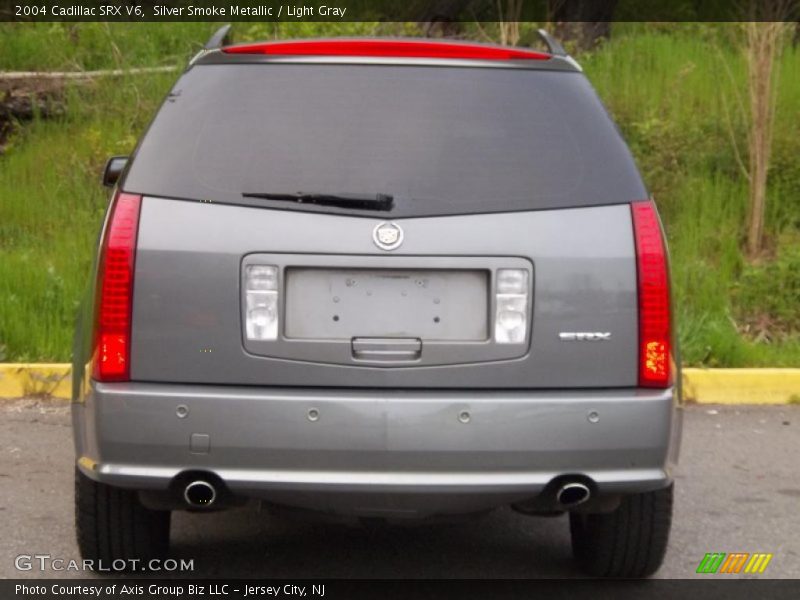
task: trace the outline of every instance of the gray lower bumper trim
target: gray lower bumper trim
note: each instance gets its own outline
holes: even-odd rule
[[[424,504],[445,512],[456,504],[434,499],[470,498],[470,509],[537,495],[555,476],[576,475],[591,478],[600,493],[632,493],[665,487],[671,480],[671,443],[678,425],[673,390],[477,391],[262,388],[128,383],[124,384],[95,384],[85,403],[74,404],[77,448],[80,468],[89,476],[108,484],[142,490],[165,490],[176,475],[190,471],[212,473],[236,494],[316,507],[323,496],[383,495],[382,501],[403,496],[413,510]],[[378,506],[372,497],[364,506]],[[426,496],[424,501],[411,500],[418,495]]]
[[[231,491],[251,492],[270,489],[314,491],[366,491],[380,493],[394,492],[435,493],[464,493],[471,492],[486,493],[519,492],[536,493],[564,472],[455,473],[339,472],[214,469],[213,472],[223,480]],[[579,473],[594,481],[602,492],[631,492],[652,490],[666,486],[671,479],[663,469],[632,469],[616,471],[583,471]],[[93,471],[86,471],[88,475],[111,485],[130,486],[140,482],[152,489],[167,489],[171,480],[186,469],[180,467],[166,468],[106,464]]]

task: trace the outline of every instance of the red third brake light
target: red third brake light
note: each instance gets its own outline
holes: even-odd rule
[[[551,58],[550,54],[522,49],[466,43],[433,42],[418,40],[381,40],[357,39],[355,40],[317,40],[281,42],[267,42],[226,47],[221,50],[229,54],[253,54],[306,56],[310,55],[327,56],[400,57],[413,58],[467,59],[486,60],[547,60]]]
[[[98,270],[98,297],[93,378],[99,381],[127,381],[130,377],[130,347],[133,280],[137,233],[141,202],[141,196],[119,192],[114,201],[104,235]]]
[[[639,387],[666,388],[671,384],[671,351],[670,298],[666,252],[660,224],[654,205],[651,201],[632,202],[632,213],[637,260],[639,320]]]

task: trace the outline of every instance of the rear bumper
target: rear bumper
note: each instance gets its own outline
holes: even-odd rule
[[[78,463],[84,474],[107,484],[141,490],[167,490],[175,478],[188,471],[211,472],[222,480],[232,494],[310,508],[362,514],[386,511],[419,513],[466,512],[534,498],[557,476],[578,475],[590,478],[599,494],[633,493],[665,487],[671,480],[671,467],[676,458],[681,419],[672,390],[532,391],[460,391],[291,389],[125,383],[121,384],[94,384],[85,401],[72,405]]]

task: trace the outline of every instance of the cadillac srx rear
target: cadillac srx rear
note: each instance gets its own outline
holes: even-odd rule
[[[587,573],[604,576],[645,576],[658,569],[667,546],[680,427],[679,384],[665,242],[659,218],[625,143],[579,66],[547,35],[548,52],[446,41],[358,39],[279,42],[233,46],[210,44],[180,76],[131,157],[112,158],[104,176],[113,191],[76,337],[73,415],[76,447],[76,519],[83,556],[107,561],[158,556],[168,552],[170,511],[219,509],[245,502],[388,520],[476,515],[507,504],[526,514],[569,513],[574,555]]]

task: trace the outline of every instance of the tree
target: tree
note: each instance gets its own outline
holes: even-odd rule
[[[522,11],[523,0],[497,0],[497,7],[499,15],[500,39],[501,44],[506,45],[518,45],[520,37],[520,31],[519,22],[521,17]]]
[[[788,25],[780,20],[788,15],[789,0],[770,0],[757,4],[751,0],[750,16],[753,20],[745,23],[745,53],[747,66],[748,90],[750,110],[748,128],[748,152],[749,204],[747,230],[747,253],[751,259],[757,257],[763,248],[764,224],[769,165],[772,143],[777,87],[776,64],[787,37]]]

